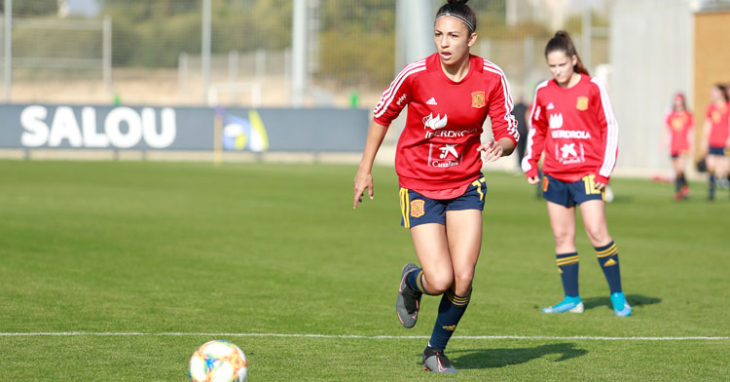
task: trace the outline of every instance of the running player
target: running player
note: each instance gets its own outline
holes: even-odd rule
[[[531,118],[532,126],[528,139],[528,149],[522,165],[530,184],[539,184],[537,163],[544,150],[542,188],[555,241],[556,261],[563,285],[565,297],[559,304],[542,309],[544,313],[582,312],[584,308],[578,289],[578,274],[579,258],[575,244],[576,216],[576,204],[580,209],[586,232],[597,254],[599,263],[609,284],[610,296],[615,315],[628,317],[632,311],[622,291],[617,247],[608,231],[605,210],[604,193],[616,162],[618,147],[618,128],[606,90],[596,79],[590,77],[579,57],[572,40],[567,32],[559,31],[549,41],[545,49],[547,64],[554,78],[539,85],[534,99]]]
[[[396,315],[404,327],[411,328],[416,324],[422,295],[442,295],[432,335],[423,352],[423,362],[426,370],[442,373],[456,373],[455,369],[443,352],[470,301],[474,271],[480,253],[482,236],[482,213],[487,189],[485,178],[481,173],[482,161],[494,161],[513,152],[519,135],[512,112],[512,101],[505,75],[499,67],[484,59],[470,54],[470,49],[476,41],[476,16],[464,0],[450,0],[437,11],[434,27],[434,42],[438,52],[405,67],[385,91],[375,109],[362,159],[354,180],[353,208],[357,206],[367,188],[369,197],[373,198],[373,181],[371,173],[374,159],[390,123],[408,105],[406,125],[398,141],[395,164],[400,186],[401,224],[409,230],[420,266],[410,263],[402,268],[396,302]],[[482,143],[480,139],[483,124],[489,115],[494,138]]]
[[[688,153],[691,146],[691,131],[694,126],[693,114],[686,107],[686,101],[683,93],[678,93],[673,97],[672,109],[665,119],[665,124],[668,131],[670,153],[672,161],[672,165],[675,172],[675,200],[682,200],[688,198],[689,189],[689,185],[686,179],[684,171],[685,165],[685,158]]]
[[[705,118],[704,129],[707,144],[706,149],[707,153],[706,162],[709,174],[708,195],[708,200],[715,200],[715,190],[717,185],[727,188],[728,162],[725,152],[725,147],[728,146],[729,130],[730,101],[724,85],[716,84],[711,88],[711,104],[708,106]]]

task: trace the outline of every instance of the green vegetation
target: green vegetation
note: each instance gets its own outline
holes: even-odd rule
[[[408,233],[400,227],[396,180],[392,168],[375,168],[376,196],[354,212],[351,207],[351,183],[356,167],[329,165],[226,164],[218,167],[204,163],[0,161],[3,183],[0,193],[0,348],[3,380],[108,380],[185,381],[188,359],[196,347],[212,338],[230,339],[248,353],[251,381],[372,381],[431,380],[439,377],[420,370],[420,353],[433,324],[438,298],[425,297],[420,322],[412,331],[401,328],[392,309],[401,265],[415,259]],[[478,265],[472,302],[447,351],[464,380],[550,380],[726,380],[730,340],[655,341],[638,339],[617,341],[554,338],[582,336],[641,337],[728,336],[727,225],[730,203],[725,192],[714,204],[703,201],[704,185],[694,184],[692,200],[674,203],[670,185],[615,178],[616,201],[608,206],[609,225],[621,252],[624,287],[636,315],[617,319],[609,308],[608,290],[589,243],[580,231],[581,289],[587,311],[580,315],[542,315],[538,308],[559,300],[561,292],[544,205],[520,176],[489,172],[482,256]],[[138,332],[152,335],[12,336],[6,333],[75,332]],[[316,334],[363,338],[208,335],[194,333]],[[467,339],[463,336],[499,336],[503,335],[553,337],[542,339]],[[182,335],[153,335],[174,332]]]

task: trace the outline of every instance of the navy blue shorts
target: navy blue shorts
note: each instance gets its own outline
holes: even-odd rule
[[[446,211],[453,210],[463,210],[474,209],[482,211],[484,209],[485,197],[487,191],[486,180],[484,175],[477,180],[475,180],[461,196],[451,199],[440,200],[427,198],[415,191],[400,187],[401,225],[407,228],[411,228],[421,224],[434,223],[445,225],[446,221]]]
[[[544,175],[542,186],[544,199],[551,202],[567,207],[571,207],[589,200],[605,200],[605,190],[596,190],[594,187],[594,175],[589,175],[584,177],[580,180],[573,182],[564,182],[554,178],[549,175]]]
[[[725,156],[725,149],[724,147],[720,147],[710,146],[709,149],[709,153],[710,155]]]

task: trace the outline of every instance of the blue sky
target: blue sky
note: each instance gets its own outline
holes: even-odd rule
[[[75,14],[81,14],[91,16],[96,16],[98,13],[100,8],[98,0],[67,0],[69,7],[70,13]]]

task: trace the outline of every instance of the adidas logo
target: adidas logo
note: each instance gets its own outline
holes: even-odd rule
[[[425,103],[428,105],[438,105],[434,97],[432,97]]]
[[[454,331],[456,329],[456,325],[445,325],[441,327],[444,328],[442,329],[449,331]]]
[[[555,107],[553,103],[551,101],[548,106],[545,108],[548,110],[553,110]]]
[[[614,259],[610,259],[604,263],[603,267],[607,267],[616,265],[617,263]]]

